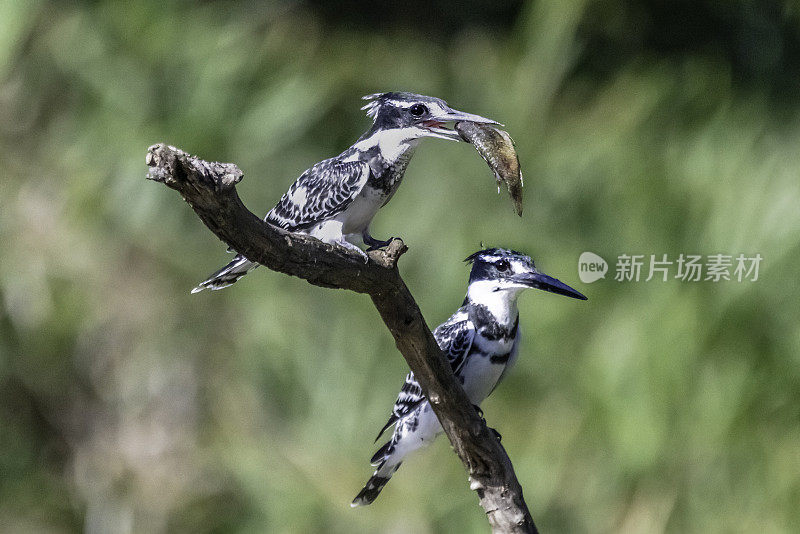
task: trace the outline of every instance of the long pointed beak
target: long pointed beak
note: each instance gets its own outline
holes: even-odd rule
[[[445,127],[443,123],[450,122],[459,122],[464,121],[498,125],[503,126],[499,122],[477,115],[448,108],[447,112],[436,115],[433,120],[425,121],[424,125],[428,131],[428,136],[457,141],[463,141],[459,134],[453,130]]]
[[[447,113],[438,118],[443,121],[450,121],[457,122],[464,121],[498,125],[502,126],[502,124],[496,121],[474,114],[464,112],[452,109],[449,109]]]
[[[519,274],[515,275],[510,279],[515,282],[525,286],[542,290],[581,300],[587,300],[586,296],[558,280],[545,274],[536,272]]]

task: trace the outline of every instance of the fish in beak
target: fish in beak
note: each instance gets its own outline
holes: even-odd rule
[[[447,108],[445,111],[436,113],[433,117],[422,122],[422,126],[428,131],[428,137],[434,137],[451,140],[459,141],[463,141],[460,135],[453,128],[448,127],[448,123],[467,122],[486,124],[490,124],[502,126],[499,122],[477,115]]]

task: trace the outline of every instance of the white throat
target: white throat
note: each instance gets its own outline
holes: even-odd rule
[[[355,148],[362,150],[366,150],[374,146],[378,146],[382,156],[390,163],[396,162],[407,152],[415,148],[419,141],[420,129],[416,127],[409,127],[405,128],[396,128],[378,131],[369,137],[355,144]]]
[[[485,280],[471,283],[468,288],[467,297],[471,302],[484,305],[492,314],[501,325],[512,325],[516,320],[518,315],[517,300],[519,295],[525,288],[519,287],[498,289],[498,283],[494,281]]]

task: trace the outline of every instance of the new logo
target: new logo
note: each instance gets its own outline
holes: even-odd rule
[[[603,258],[591,252],[586,251],[581,254],[578,261],[579,278],[584,283],[591,283],[596,281],[601,278],[604,278],[608,270],[608,264]]]

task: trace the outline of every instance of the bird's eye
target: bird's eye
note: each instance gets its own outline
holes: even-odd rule
[[[510,267],[510,265],[508,261],[504,259],[496,263],[495,265],[498,271],[503,272],[508,271]]]
[[[419,117],[428,112],[427,107],[421,104],[413,104],[409,109],[409,113],[415,117]]]

